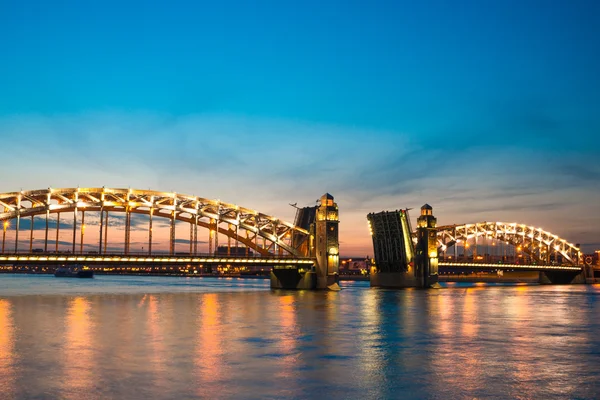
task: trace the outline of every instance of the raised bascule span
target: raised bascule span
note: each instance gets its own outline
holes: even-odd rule
[[[170,192],[102,187],[98,188],[53,188],[6,193],[0,194],[0,221],[3,226],[2,250],[0,260],[19,263],[70,263],[75,262],[136,264],[161,263],[169,264],[186,263],[257,263],[272,266],[272,287],[316,289],[336,288],[339,265],[339,251],[337,207],[330,194],[321,197],[321,206],[311,207],[316,217],[312,223],[303,227],[251,209],[216,200]],[[131,247],[132,214],[147,215],[147,251],[143,254],[132,254]],[[109,229],[110,216],[116,212],[125,216],[122,244],[122,254],[115,255],[108,252],[108,237],[116,234]],[[169,223],[169,249],[166,255],[153,249],[153,223],[156,218],[168,219]],[[90,255],[85,243],[85,213],[99,213],[98,240],[93,244],[96,255]],[[72,226],[70,256],[58,256],[60,221],[66,214]],[[175,250],[177,221],[187,222],[189,226],[189,252],[183,258]],[[34,222],[36,217],[44,219],[43,254],[34,252],[33,244]],[[24,232],[20,230],[21,220],[31,218],[28,248],[19,248]],[[198,247],[200,242],[198,228],[205,228],[209,253],[202,253]],[[13,249],[6,249],[6,232],[11,225],[15,232]],[[227,240],[227,254],[218,254],[220,236]],[[51,237],[50,214],[58,215],[54,223],[55,237]],[[257,253],[258,257],[248,258],[251,252]]]

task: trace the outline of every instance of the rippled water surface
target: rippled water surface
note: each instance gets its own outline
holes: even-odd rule
[[[526,286],[452,285],[440,290],[411,290],[393,291],[368,289],[368,282],[344,283],[342,292],[306,292],[270,291],[268,280],[193,278],[98,276],[92,280],[60,279],[51,276],[0,275],[0,399],[64,399],[309,398],[437,398],[441,399],[480,398],[598,398],[600,394],[600,286]]]

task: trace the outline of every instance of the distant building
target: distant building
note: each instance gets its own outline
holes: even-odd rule
[[[596,253],[590,254],[585,254],[582,256],[584,264],[589,265],[594,265],[600,267],[600,250],[598,250],[594,252]]]
[[[371,259],[367,258],[340,258],[340,264],[339,271],[341,275],[368,275],[372,264]]]
[[[237,257],[253,256],[254,254],[251,248],[247,248],[244,246],[237,246],[239,247],[231,246],[228,251],[228,246],[218,246],[215,255],[222,256],[239,256]]]
[[[341,258],[340,261],[340,270],[355,271],[368,270],[370,263],[368,259],[358,258]]]

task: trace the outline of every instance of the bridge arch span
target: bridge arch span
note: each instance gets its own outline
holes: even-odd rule
[[[103,215],[116,212],[124,213],[126,217],[125,252],[128,253],[130,221],[131,214],[140,214],[149,215],[150,226],[149,231],[150,248],[151,249],[152,217],[168,218],[171,222],[170,235],[170,252],[174,253],[175,229],[175,221],[183,221],[191,224],[190,241],[195,240],[193,253],[197,253],[197,227],[202,227],[234,239],[260,254],[267,255],[272,250],[280,249],[295,257],[307,256],[299,246],[295,247],[291,243],[306,243],[309,232],[291,223],[251,209],[228,203],[190,195],[158,191],[101,187],[103,188],[52,188],[0,194],[0,222],[17,219],[17,236],[20,219],[26,217],[45,216],[47,221],[50,214],[61,213],[74,213],[74,238],[77,225],[77,212],[101,212],[100,241],[99,246],[102,251],[102,231]],[[258,238],[270,243],[269,247],[259,245]],[[240,236],[240,230],[246,234]]]
[[[541,263],[550,263],[551,255],[560,255],[568,264],[579,264],[581,255],[579,248],[556,235],[539,228],[517,223],[493,222],[481,222],[472,224],[437,226],[437,238],[440,250],[444,251],[449,247],[454,246],[460,242],[466,242],[472,239],[483,238],[490,238],[507,243],[518,248],[533,259]]]

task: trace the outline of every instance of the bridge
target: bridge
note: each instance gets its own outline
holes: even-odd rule
[[[593,269],[584,265],[579,247],[556,235],[539,228],[517,223],[485,222],[457,225],[437,226],[430,206],[426,204],[421,209],[421,216],[417,219],[418,226],[416,232],[411,229],[408,210],[374,213],[367,216],[375,250],[375,266],[371,272],[371,286],[400,287],[428,287],[437,284],[439,270],[452,273],[460,271],[533,271],[540,272],[540,280],[555,283],[570,283],[577,277],[584,281],[588,278],[593,278]],[[500,247],[505,254],[497,255]]]
[[[97,255],[75,254],[53,254],[41,255],[33,253],[20,253],[16,254],[0,254],[0,263],[52,265],[74,263],[105,265],[182,265],[190,264],[203,265],[265,266],[282,265],[290,266],[295,265],[313,266],[314,261],[311,257],[299,258],[275,256],[269,257],[260,256],[254,257],[223,257],[205,254],[196,256],[181,256],[156,255],[151,257],[146,255],[135,255],[109,254],[101,256]]]
[[[499,264],[467,262],[438,262],[438,266],[441,268],[445,268],[449,270],[456,269],[485,270],[512,270],[535,271],[574,271],[581,272],[582,268],[581,266],[562,265],[549,265],[527,264],[497,263]]]
[[[0,215],[0,222],[4,221],[2,252],[5,252],[5,235],[11,219],[15,221],[14,252],[18,254],[21,219],[31,218],[29,237],[29,252],[33,251],[34,218],[40,216],[44,218],[44,253],[52,249],[52,240],[49,236],[50,214],[56,214],[54,221],[55,230],[54,251],[59,251],[60,217],[70,213],[69,221],[72,225],[72,253],[83,253],[86,229],[85,216],[92,212],[100,213],[99,220],[94,221],[98,226],[97,254],[105,254],[108,248],[109,220],[111,213],[124,213],[123,254],[127,255],[130,251],[131,239],[132,215],[137,214],[147,215],[147,254],[153,255],[153,224],[156,217],[169,220],[169,255],[175,254],[176,232],[176,221],[186,222],[190,225],[189,238],[189,254],[198,254],[198,227],[205,228],[207,232],[208,253],[214,253],[219,245],[219,234],[227,238],[228,249],[232,248],[231,242],[264,255],[285,253],[294,256],[303,256],[307,251],[303,247],[309,235],[308,231],[290,223],[254,210],[215,200],[173,193],[145,190],[98,188],[50,189],[0,194],[0,206],[5,209]]]
[[[0,194],[0,221],[3,225],[2,244],[0,262],[54,264],[58,263],[135,264],[221,263],[236,264],[268,265],[273,267],[272,287],[295,285],[304,288],[323,288],[336,285],[339,262],[338,219],[337,205],[330,194],[322,195],[320,206],[303,207],[298,223],[291,223],[255,210],[216,200],[170,192],[102,187],[98,188],[52,188]],[[140,221],[137,215],[143,215],[147,240],[145,254],[136,254],[131,248],[133,222],[138,230]],[[157,218],[168,223],[169,249],[156,250],[153,234],[157,226],[164,227]],[[177,237],[177,221],[189,224],[189,236],[182,240],[190,247],[184,252],[176,251]],[[107,228],[122,228],[122,249],[116,255],[109,246],[108,237],[120,229]],[[66,251],[60,237],[61,222],[69,223],[71,240]],[[34,227],[42,220],[43,249],[34,248]],[[27,248],[22,248],[22,220],[28,220]],[[6,237],[10,227],[14,237],[11,250],[6,248]],[[97,230],[92,242],[86,244],[86,239],[94,225]],[[201,240],[198,227],[205,230],[205,240]],[[310,276],[304,276],[306,268]]]
[[[437,227],[438,263],[440,270],[449,273],[460,271],[508,271],[519,276],[526,276],[518,272],[540,272],[540,282],[547,280],[551,283],[571,283],[579,274],[582,282],[587,278],[593,278],[593,269],[584,267],[580,248],[557,235],[539,228],[517,223],[491,222],[480,222],[469,224],[441,226]],[[462,246],[462,256],[458,251]],[[495,254],[500,250],[502,255]]]
[[[556,235],[540,228],[516,223],[492,222],[482,222],[469,224],[441,226],[437,227],[437,238],[438,248],[444,257],[449,247],[453,247],[455,261],[458,257],[458,247],[462,244],[463,249],[472,248],[474,258],[478,257],[477,253],[482,245],[489,248],[490,241],[493,248],[498,243],[503,243],[511,245],[518,252],[528,256],[535,265],[578,265],[582,262],[580,248]]]
[[[132,266],[153,265],[204,265],[265,266],[272,270],[272,287],[299,288],[336,288],[339,268],[338,207],[331,195],[323,194],[318,205],[298,209],[294,223],[230,203],[171,192],[101,187],[97,188],[53,188],[0,194],[0,221],[3,227],[0,263],[50,265],[77,263]],[[437,227],[430,206],[425,205],[419,218],[417,231],[412,231],[407,209],[383,215],[369,214],[370,229],[384,233],[373,237],[377,270],[380,274],[401,273],[414,285],[428,285],[437,282],[438,268],[455,269],[465,268],[478,270],[501,269],[540,271],[557,276],[582,272],[581,252],[577,246],[543,229],[516,223],[488,222]],[[513,254],[499,259],[488,249],[504,244],[511,247]],[[168,247],[156,249],[156,229],[168,231]],[[144,238],[139,252],[140,241],[132,241],[132,237],[141,231]],[[60,240],[61,227],[68,230],[69,241]],[[185,239],[181,239],[181,223],[186,224]],[[34,241],[34,231],[44,237]],[[7,248],[7,234],[12,237]],[[115,235],[119,246],[115,251]],[[182,252],[181,242],[187,247]],[[24,233],[21,224],[27,225]]]

